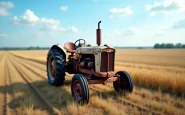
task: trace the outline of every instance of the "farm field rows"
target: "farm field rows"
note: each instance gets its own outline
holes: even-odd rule
[[[178,63],[178,56],[170,59],[174,62],[170,64],[150,63],[145,63],[141,61],[137,63],[132,61],[132,64],[129,59],[129,58],[121,60],[119,56],[123,54],[128,51],[122,51],[118,50],[118,54],[116,56],[116,70],[125,70],[129,72],[133,78],[136,85],[132,94],[127,94],[126,96],[116,93],[113,88],[112,84],[100,85],[90,85],[90,101],[88,105],[84,106],[77,106],[77,105],[72,98],[71,94],[70,83],[73,75],[66,75],[66,80],[64,86],[60,87],[53,87],[48,84],[47,80],[45,63],[46,59],[47,51],[22,51],[0,52],[0,67],[1,71],[0,76],[1,79],[0,84],[0,88],[2,92],[0,92],[0,99],[1,105],[7,105],[0,108],[1,114],[6,113],[15,114],[13,113],[24,114],[76,114],[122,114],[181,114],[181,115],[185,114],[185,101],[182,95],[184,92],[185,86],[183,85],[185,78],[184,62],[182,61],[180,66]],[[163,90],[168,92],[170,90],[167,88],[171,88],[176,85],[176,89],[173,89],[173,92],[168,93],[164,93]],[[169,78],[170,80],[175,79],[175,84],[168,84],[174,81],[169,82]],[[184,52],[185,50],[182,50],[180,54],[182,54],[181,57],[185,57],[182,52]],[[161,87],[160,91],[152,89],[157,89]],[[181,85],[177,87],[177,84],[181,83]],[[174,96],[177,94],[182,94],[179,96]],[[133,51],[132,54],[138,54]],[[138,55],[134,57],[139,59]],[[155,59],[160,61],[160,58]],[[176,61],[177,63],[173,65]],[[161,83],[163,87],[160,86]],[[166,89],[166,85],[168,86]]]
[[[185,62],[185,50],[183,49],[174,49],[168,50],[170,49],[159,50],[147,49],[137,50],[139,49],[124,50],[118,49],[116,53],[116,58],[115,67],[116,71],[120,70],[124,70],[129,72],[133,78],[134,79],[134,83],[140,86],[152,89],[159,90],[172,93],[174,95],[179,95],[183,96],[185,93]],[[21,58],[23,58],[38,62],[44,64],[46,63],[47,52],[46,50],[42,50],[40,51],[16,51],[10,52],[13,54],[17,56],[21,56]]]

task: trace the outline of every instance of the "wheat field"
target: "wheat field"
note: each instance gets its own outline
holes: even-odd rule
[[[90,101],[88,105],[84,106],[78,106],[71,96],[71,92],[70,83],[73,75],[67,74],[64,86],[58,87],[50,86],[47,81],[46,68],[46,62],[47,50],[31,51],[1,51],[0,54],[0,90],[1,88],[0,97],[0,104],[5,106],[0,107],[0,115],[5,113],[10,114],[64,114],[77,115],[86,114],[91,115],[93,114],[108,115],[143,114],[160,114],[185,115],[185,101],[184,97],[185,89],[185,50],[174,49],[170,50],[166,49],[165,50],[143,49],[118,49],[116,52],[116,60],[115,65],[116,71],[124,70],[130,73],[133,79],[135,85],[133,93],[124,95],[118,93],[114,91],[112,84],[109,83],[105,85],[97,84],[99,85],[90,85]],[[133,103],[131,105],[126,102]],[[6,106],[6,111],[3,110]]]

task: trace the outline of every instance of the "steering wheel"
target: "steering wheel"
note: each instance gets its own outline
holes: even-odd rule
[[[79,39],[74,43],[77,47],[82,47],[80,46],[85,45],[86,41],[83,39]],[[77,46],[76,44],[78,41],[79,43],[78,44]],[[82,43],[79,41],[83,41],[83,43]]]

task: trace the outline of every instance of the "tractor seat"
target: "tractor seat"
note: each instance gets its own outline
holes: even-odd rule
[[[66,44],[64,45],[66,49],[66,52],[71,53],[76,53],[76,47],[77,47],[74,43],[70,42],[66,42],[68,43],[64,43]]]

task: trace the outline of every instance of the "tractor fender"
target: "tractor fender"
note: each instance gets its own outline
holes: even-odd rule
[[[65,50],[61,45],[57,44],[58,45],[53,45],[50,49],[56,48],[60,51],[64,53],[66,59],[66,51]]]

